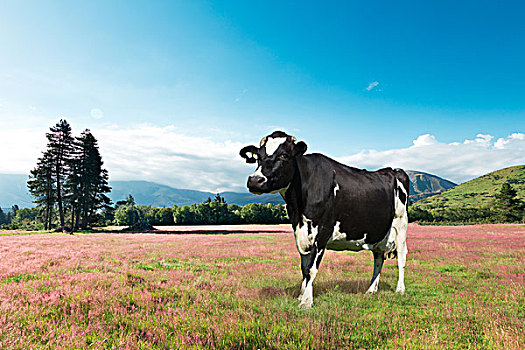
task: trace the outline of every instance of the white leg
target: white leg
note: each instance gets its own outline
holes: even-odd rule
[[[310,278],[306,283],[306,280],[302,281],[306,286],[303,294],[301,299],[300,300],[299,308],[303,309],[307,309],[312,307],[313,305],[313,282],[317,273],[317,269],[316,268],[312,268],[311,270],[310,268]]]
[[[377,293],[379,281],[380,279],[380,275],[384,260],[384,254],[383,252],[377,253],[378,252],[373,252],[374,258],[374,270],[373,275],[370,286],[366,293],[367,294]]]
[[[406,211],[403,216],[394,220],[398,220],[396,227],[397,234],[396,239],[396,246],[398,263],[399,277],[396,290],[396,293],[401,293],[402,295],[405,291],[404,277],[404,273],[406,262],[407,249],[406,240],[406,234],[408,223],[408,219]]]

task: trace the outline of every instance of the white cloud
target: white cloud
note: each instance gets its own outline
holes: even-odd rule
[[[104,114],[102,110],[98,108],[92,108],[90,112],[91,117],[95,119],[102,119],[104,116]]]
[[[416,140],[413,140],[413,144],[415,147],[419,147],[432,145],[437,143],[437,142],[434,136],[430,134],[426,134],[418,136]]]
[[[459,142],[446,143],[440,142],[431,134],[419,135],[410,147],[383,151],[369,150],[364,150],[357,154],[342,157],[337,160],[350,165],[370,169],[375,169],[387,166],[422,171],[434,174],[458,183],[464,182],[489,172],[513,165],[525,164],[525,133],[515,133],[505,138],[499,138],[495,143],[492,135],[478,134],[476,139]]]
[[[23,128],[13,129],[2,127],[0,129],[0,173],[17,174],[29,174],[29,171],[34,168],[41,153],[45,148],[46,143],[45,132],[32,128]]]
[[[464,144],[473,144],[486,145],[490,145],[491,141],[491,140],[495,137],[489,134],[477,134],[476,139],[472,140],[466,140],[465,139]]]
[[[367,91],[370,91],[377,87],[379,84],[379,82],[378,81],[374,81],[370,83],[369,84],[366,88]]]
[[[194,136],[188,136],[177,132],[173,126],[161,127],[149,125],[142,125],[136,128],[122,129],[105,128],[92,130],[99,141],[102,155],[112,180],[147,180],[169,185],[174,187],[213,191],[235,190],[240,191],[244,190],[246,178],[254,170],[248,167],[238,153],[244,144],[228,140],[224,141],[215,141],[209,138]]]
[[[499,138],[493,146],[497,149],[502,149],[515,147],[521,143],[523,143],[525,139],[525,134],[523,133],[512,133],[507,139],[501,138]]]

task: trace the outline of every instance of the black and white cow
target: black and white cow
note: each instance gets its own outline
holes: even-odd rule
[[[287,211],[293,226],[297,248],[301,257],[302,283],[299,299],[299,308],[310,308],[313,304],[313,283],[325,250],[369,250],[373,252],[374,260],[374,270],[372,280],[367,293],[375,293],[378,289],[379,278],[386,253],[397,254],[399,275],[396,292],[405,293],[404,272],[407,251],[406,242],[406,234],[408,222],[407,211],[409,180],[405,171],[386,168],[372,172],[347,166],[318,153],[304,155],[308,146],[303,142],[297,142],[296,138],[281,131],[276,131],[261,140],[259,148],[252,145],[243,148],[239,153],[249,163],[257,163],[258,167],[254,174],[248,178],[247,186],[252,193],[281,193],[287,205]]]

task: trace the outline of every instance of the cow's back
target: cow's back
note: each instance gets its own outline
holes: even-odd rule
[[[382,169],[376,172],[369,172],[364,170],[347,167],[341,167],[336,177],[340,190],[340,195],[335,198],[336,204],[335,219],[340,222],[341,231],[347,233],[347,238],[352,240],[361,238],[366,234],[365,243],[370,244],[376,243],[382,240],[388,232],[391,226],[394,215],[394,190],[396,179],[393,169]]]
[[[394,217],[395,204],[394,200],[396,185],[396,179],[404,185],[408,178],[404,172],[386,168],[372,172],[347,166],[321,154],[311,154],[303,157],[303,171],[309,172],[305,177],[311,179],[308,183],[303,183],[304,192],[309,198],[309,203],[314,198],[319,202],[316,208],[323,208],[323,213],[318,212],[312,216],[314,220],[322,215],[322,220],[325,225],[337,225],[339,230],[345,233],[348,240],[359,240],[366,236],[365,243],[372,244],[381,241],[389,231]]]

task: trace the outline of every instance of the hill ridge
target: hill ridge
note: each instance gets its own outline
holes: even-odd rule
[[[497,170],[483,175],[451,188],[437,195],[423,199],[413,205],[428,209],[441,207],[443,208],[476,207],[490,207],[504,182],[508,181],[514,189],[516,189],[518,198],[525,201],[525,165],[516,165]]]

